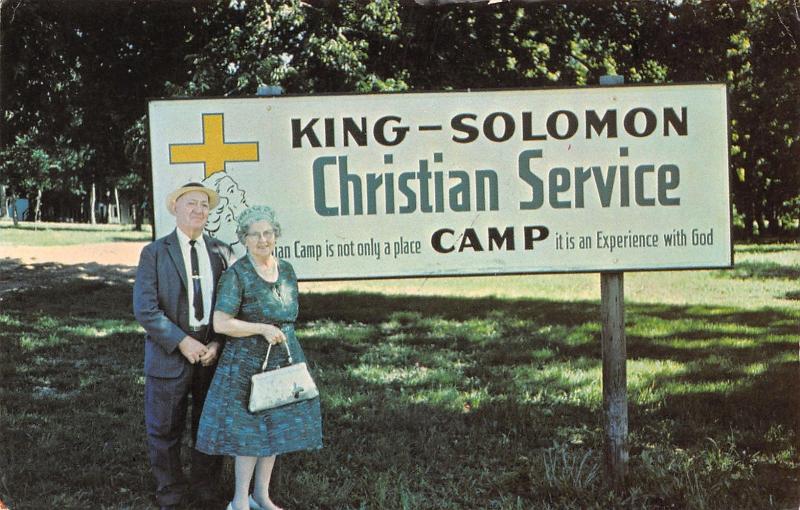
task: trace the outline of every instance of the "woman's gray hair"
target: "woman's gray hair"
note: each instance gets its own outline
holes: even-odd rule
[[[244,246],[245,238],[252,224],[261,221],[265,221],[269,222],[275,232],[275,239],[281,235],[281,229],[280,225],[276,220],[275,212],[270,207],[262,205],[256,205],[247,208],[238,216],[236,233],[239,240]]]

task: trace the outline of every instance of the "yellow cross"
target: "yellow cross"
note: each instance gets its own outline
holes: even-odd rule
[[[224,142],[223,119],[223,114],[203,114],[203,142],[198,144],[182,144],[170,145],[170,163],[204,163],[206,178],[218,172],[224,171],[226,162],[243,162],[258,161],[258,142],[238,143],[228,143]]]

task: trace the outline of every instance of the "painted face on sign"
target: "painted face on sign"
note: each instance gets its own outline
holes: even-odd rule
[[[207,186],[216,190],[220,198],[219,205],[210,212],[206,230],[211,236],[224,241],[232,246],[238,255],[242,255],[242,247],[236,235],[236,221],[239,215],[247,206],[245,191],[235,180],[223,172],[218,172],[202,182]]]
[[[235,220],[235,219],[240,211],[247,207],[245,199],[245,192],[233,179],[228,176],[225,176],[217,182],[217,190],[221,197],[225,197],[227,204],[227,208],[230,210],[231,218],[225,218],[226,220]]]
[[[201,235],[209,214],[209,199],[205,192],[193,191],[184,194],[177,199],[175,203],[175,207],[176,225],[191,238],[197,238]]]

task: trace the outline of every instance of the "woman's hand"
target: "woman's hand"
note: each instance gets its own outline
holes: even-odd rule
[[[263,324],[263,329],[260,334],[271,344],[280,344],[286,340],[284,333],[280,329],[273,325],[269,324]]]

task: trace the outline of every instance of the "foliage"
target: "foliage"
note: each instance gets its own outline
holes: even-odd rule
[[[792,203],[797,200],[800,187],[800,174],[795,170],[800,154],[800,25],[800,16],[796,0],[752,1],[743,16],[744,23],[740,30],[730,32],[727,56],[730,63],[727,78],[729,83],[733,115],[731,134],[733,144],[731,148],[732,164],[735,170],[734,197],[745,217],[745,225],[756,225],[759,233],[773,235],[792,228],[800,216]]]
[[[0,169],[0,179],[20,196],[30,195],[39,190],[57,189],[79,200],[84,200],[93,184],[107,189],[116,186],[133,190],[133,197],[141,202],[146,194],[146,187],[132,185],[131,181],[144,174],[141,163],[134,165],[123,150],[127,130],[144,114],[146,98],[160,95],[166,80],[186,72],[182,55],[184,28],[192,24],[192,5],[185,2],[110,2],[99,0],[64,2],[56,0],[10,0],[0,3],[0,32],[3,44],[1,86],[4,127],[0,136],[0,156],[4,163]],[[47,158],[46,171],[36,171],[42,157]]]
[[[16,162],[0,169],[2,178],[25,194],[33,191],[41,176],[21,179],[25,147],[41,149],[54,159],[72,153],[81,155],[74,164],[58,165],[57,175],[80,194],[93,182],[126,189],[142,202],[150,189],[146,151],[146,99],[161,96],[252,96],[260,84],[279,85],[291,93],[369,92],[592,85],[604,74],[621,73],[628,83],[726,82],[729,92],[733,200],[742,220],[739,235],[775,236],[798,231],[799,174],[796,170],[800,133],[800,65],[798,61],[800,18],[797,0],[734,0],[707,2],[696,0],[654,0],[646,4],[618,0],[607,2],[457,4],[423,7],[412,2],[332,2],[217,0],[206,2],[9,0],[1,4],[3,50],[1,91],[5,125],[0,152]]]
[[[796,201],[800,187],[800,174],[792,170],[797,156],[800,67],[797,62],[800,21],[795,0],[710,2],[664,0],[647,3],[619,2],[520,5],[420,7],[409,3],[379,2],[327,2],[315,5],[298,2],[216,3],[203,17],[210,37],[206,46],[190,59],[195,69],[190,78],[172,90],[190,95],[250,95],[260,83],[280,85],[292,93],[349,92],[589,85],[597,82],[602,74],[622,74],[631,83],[657,83],[723,81],[729,85],[731,101],[731,156],[734,206],[741,215],[739,235],[778,235],[798,230]]]
[[[4,128],[0,134],[0,174],[13,193],[23,196],[34,191],[45,191],[53,188],[75,186],[72,177],[91,155],[91,148],[75,140],[74,135],[82,123],[82,116],[74,101],[80,93],[81,81],[77,71],[82,64],[65,53],[54,59],[52,54],[67,45],[67,38],[54,20],[37,15],[30,5],[22,2],[4,2],[1,7],[3,32],[7,32],[15,24],[25,24],[27,30],[22,33],[14,32],[15,38],[3,33],[4,53],[2,79]]]
[[[396,4],[389,2],[378,2],[365,5],[353,2],[342,2],[332,9],[314,8],[297,0],[289,2],[268,1],[251,4],[246,2],[213,2],[204,14],[203,28],[209,42],[197,53],[186,56],[193,68],[190,79],[174,85],[173,94],[227,96],[236,95],[252,95],[260,84],[279,85],[291,92],[338,92],[384,90],[402,90],[406,87],[401,76],[378,76],[367,71],[369,38],[379,40],[396,38]]]

